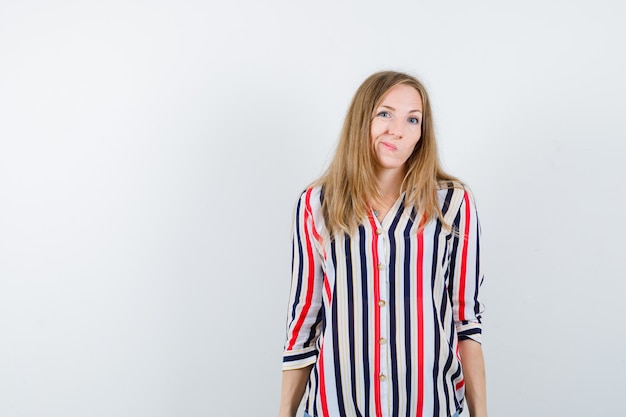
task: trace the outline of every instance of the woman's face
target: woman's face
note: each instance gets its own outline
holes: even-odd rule
[[[383,97],[379,105],[375,110],[370,130],[372,143],[379,170],[404,171],[404,165],[412,153],[421,136],[423,109],[421,96],[416,89],[409,85],[401,84],[390,89]]]

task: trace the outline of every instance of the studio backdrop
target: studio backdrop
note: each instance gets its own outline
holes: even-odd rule
[[[487,368],[490,416],[618,416],[622,412],[625,337],[621,327],[626,281],[624,194],[626,141],[624,7],[619,1],[320,1],[186,0],[40,1],[0,2],[0,417],[272,416],[277,414],[291,262],[290,232],[294,205],[301,191],[324,171],[332,154],[349,101],[357,86],[374,71],[389,69],[406,71],[422,79],[432,96],[441,157],[446,170],[463,179],[474,191],[482,225],[486,276],[482,296],[485,305],[483,342]]]

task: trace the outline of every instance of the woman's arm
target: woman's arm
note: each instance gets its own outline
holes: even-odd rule
[[[484,360],[481,344],[469,339],[459,341],[459,350],[465,382],[465,395],[471,417],[487,417],[486,387],[486,382]]]
[[[298,408],[302,399],[311,370],[312,364],[304,368],[283,371],[279,417],[295,417]]]
[[[321,216],[321,188],[308,188],[301,196],[296,206],[292,235],[292,278],[289,302],[287,325],[287,334],[283,356],[283,370],[279,417],[294,417],[303,397],[311,370],[318,356],[317,340],[320,336],[323,321],[320,314],[323,302],[322,297],[324,276],[323,259],[316,246],[318,233],[315,217]]]
[[[459,338],[459,351],[465,383],[465,393],[471,417],[487,417],[485,368],[481,340],[482,329],[481,318],[484,307],[479,300],[479,292],[483,279],[481,256],[481,248],[480,227],[473,198],[470,193],[466,190],[455,221],[455,225],[459,235],[454,237],[452,252],[454,268],[451,272],[451,277],[448,288],[452,302],[456,331]]]

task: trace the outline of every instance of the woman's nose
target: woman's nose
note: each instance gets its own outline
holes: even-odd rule
[[[396,119],[391,121],[389,127],[389,133],[400,138],[404,137],[403,136],[403,127],[401,121],[400,121]]]

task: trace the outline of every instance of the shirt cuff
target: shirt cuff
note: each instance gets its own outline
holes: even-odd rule
[[[318,355],[318,351],[316,347],[312,346],[304,349],[284,351],[283,356],[283,363],[282,370],[289,370],[300,369],[315,363]]]
[[[482,326],[480,321],[464,321],[456,325],[456,330],[459,340],[463,340],[470,339],[476,342],[481,343],[482,330]]]

